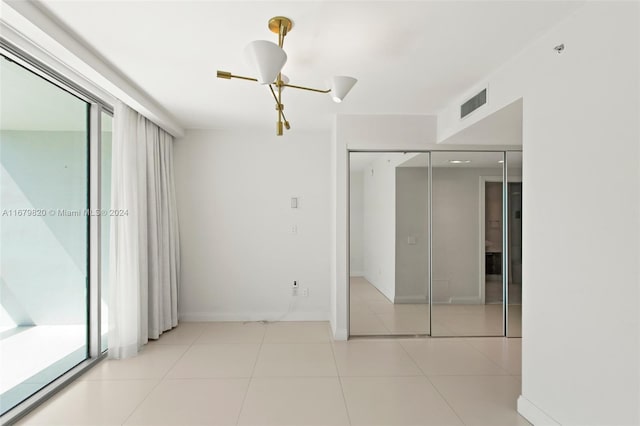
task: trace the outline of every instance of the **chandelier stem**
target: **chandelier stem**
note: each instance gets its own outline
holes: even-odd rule
[[[279,112],[279,121],[277,123],[277,135],[282,135],[282,127],[283,123],[285,129],[290,129],[290,125],[284,113],[284,106],[279,102],[278,97],[273,89],[272,85],[269,85],[270,90],[274,99],[276,102],[276,108]],[[281,114],[282,120],[280,118]],[[284,119],[284,123],[282,121]]]
[[[284,40],[287,33],[287,25],[284,21],[280,20],[278,28],[278,43],[280,48],[283,48]]]
[[[282,98],[282,81],[281,77],[282,75],[283,74],[279,73],[277,78],[278,96],[278,135],[282,135],[282,127],[283,123],[282,116],[283,118]],[[281,25],[281,29],[282,31],[282,27]]]

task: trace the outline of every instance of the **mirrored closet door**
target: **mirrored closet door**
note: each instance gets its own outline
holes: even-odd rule
[[[504,336],[503,248],[503,174],[504,152],[433,152],[432,157],[432,227],[433,231],[432,284],[432,336]]]
[[[416,152],[398,153],[368,153],[351,152],[350,160],[350,335],[426,335],[430,334],[429,313],[429,272],[428,268],[429,250],[428,222],[429,176],[429,154]]]
[[[350,277],[349,336],[409,336],[420,335],[443,336],[521,336],[522,276],[522,152],[458,151],[435,151],[431,152],[350,152],[350,200],[349,263]]]

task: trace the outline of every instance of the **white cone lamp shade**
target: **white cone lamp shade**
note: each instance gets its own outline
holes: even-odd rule
[[[263,84],[269,84],[273,83],[287,60],[287,56],[283,49],[273,42],[262,40],[257,40],[250,43],[246,46],[244,51],[247,62],[256,69],[258,83]]]
[[[339,103],[343,100],[352,88],[356,83],[357,79],[351,77],[345,76],[336,76],[332,78],[331,91],[331,96],[335,103]]]

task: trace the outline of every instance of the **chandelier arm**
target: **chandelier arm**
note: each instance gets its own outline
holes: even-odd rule
[[[279,103],[277,97],[273,88],[271,84],[269,85],[268,85],[271,92],[274,98],[274,99],[279,106]]]
[[[258,80],[255,78],[247,77],[243,76],[235,75],[229,72],[217,70],[217,77],[220,78],[227,79],[231,79],[233,78],[257,82]]]
[[[316,92],[319,93],[327,93],[331,92],[331,89],[324,90],[295,85],[287,84],[283,83],[282,86],[285,87],[290,87],[295,89],[299,89]]]
[[[257,79],[255,78],[248,77],[236,75],[229,72],[221,71],[217,71],[217,78],[231,79],[235,78],[236,79],[240,79],[244,80],[257,82]],[[324,90],[295,85],[290,84],[282,83],[282,87],[290,87],[294,89],[298,89],[316,92],[319,93],[327,93],[331,92],[331,89]]]

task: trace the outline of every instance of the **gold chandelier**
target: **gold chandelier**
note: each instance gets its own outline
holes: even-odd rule
[[[263,40],[257,40],[248,44],[245,49],[246,60],[257,70],[258,78],[235,75],[230,72],[217,70],[217,77],[227,79],[233,78],[257,82],[262,85],[267,85],[276,103],[276,109],[278,113],[277,130],[277,136],[283,135],[283,127],[290,130],[290,124],[284,114],[284,106],[282,102],[282,91],[286,87],[320,93],[330,93],[333,100],[338,103],[342,101],[357,81],[355,78],[346,76],[333,76],[331,88],[326,90],[318,89],[290,84],[288,78],[282,74],[281,70],[287,60],[287,56],[283,48],[284,40],[287,34],[292,30],[293,23],[288,17],[278,16],[269,20],[268,27],[274,33],[278,34],[278,44]]]

